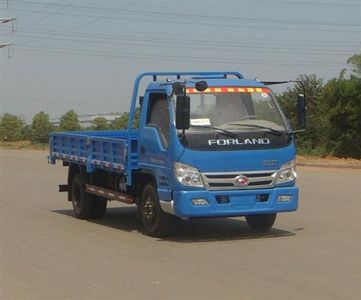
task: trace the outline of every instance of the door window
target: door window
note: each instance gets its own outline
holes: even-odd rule
[[[162,144],[166,149],[169,144],[169,134],[170,120],[168,106],[168,100],[166,94],[151,94],[150,97],[148,113],[147,120],[147,126],[155,127],[158,130]]]

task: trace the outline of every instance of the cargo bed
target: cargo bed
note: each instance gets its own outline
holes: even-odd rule
[[[138,130],[128,131],[113,130],[115,131],[94,131],[66,132],[52,133],[50,139],[50,154],[48,158],[50,163],[55,164],[56,160],[61,160],[65,162],[80,164],[86,166],[87,172],[91,172],[97,169],[101,169],[120,173],[125,172],[130,174],[131,170],[138,169],[138,144],[139,134]]]

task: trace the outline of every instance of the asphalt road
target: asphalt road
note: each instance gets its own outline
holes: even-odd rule
[[[177,236],[166,239],[151,238],[142,234],[135,208],[112,203],[104,220],[95,222],[79,220],[72,217],[71,204],[67,202],[65,193],[57,193],[57,185],[66,181],[66,169],[59,165],[51,166],[46,163],[46,152],[8,150],[0,149],[1,190],[0,195],[0,299],[304,299],[361,299],[361,170],[313,168],[299,168],[300,206],[298,212],[279,215],[274,228],[269,234],[263,235],[252,233],[242,218],[199,220],[186,223],[180,222],[177,227]]]

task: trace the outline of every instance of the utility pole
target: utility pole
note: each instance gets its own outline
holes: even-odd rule
[[[11,56],[11,48],[12,44],[10,43],[0,43],[0,49],[5,48],[7,47],[8,49],[8,58],[12,57]]]
[[[16,18],[13,17],[7,18],[0,17],[0,23],[4,24],[7,23],[11,22],[12,24],[12,32],[15,32],[16,28]]]
[[[16,18],[10,17],[0,17],[0,24],[12,23],[12,32],[16,31],[14,26]],[[11,48],[12,44],[10,43],[5,43],[0,41],[0,50],[4,48],[8,48],[8,58],[10,58],[11,54]],[[0,110],[5,109],[5,98],[4,100],[1,93],[0,94]],[[2,82],[1,83],[2,76],[1,67],[0,69],[0,92],[1,92],[1,88]],[[7,0],[7,8],[9,8],[9,0]],[[0,64],[1,62],[1,56],[0,58]]]
[[[0,23],[6,23],[16,20],[16,18],[6,18],[0,17]]]
[[[12,32],[16,31],[14,26],[16,18],[10,17],[0,17],[0,24],[12,23]],[[10,43],[4,43],[0,41],[0,49],[4,48],[8,48],[8,58],[10,58],[11,54],[11,48],[12,44]]]
[[[7,4],[6,6],[8,10],[10,5],[10,0],[6,0]]]

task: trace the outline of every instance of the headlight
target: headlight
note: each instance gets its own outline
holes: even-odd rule
[[[276,184],[284,183],[287,182],[295,180],[297,177],[295,160],[293,160],[281,166],[280,172],[279,170],[277,174]]]
[[[186,186],[199,187],[204,187],[204,185],[201,176],[199,172],[196,168],[177,162],[175,162],[174,165],[174,169],[175,175],[178,181],[182,184]]]

